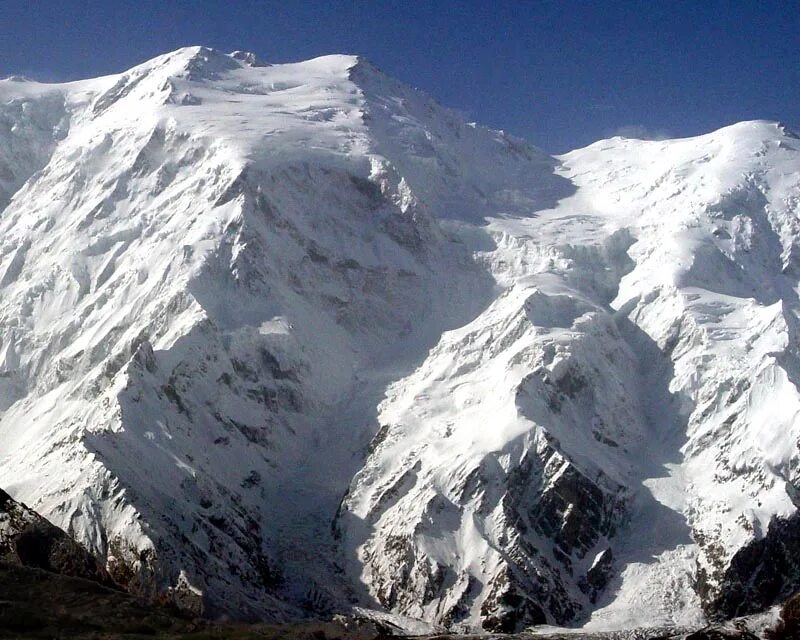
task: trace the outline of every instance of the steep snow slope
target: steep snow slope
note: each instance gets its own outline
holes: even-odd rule
[[[607,627],[700,622],[706,613],[739,609],[730,587],[743,566],[774,563],[770,533],[792,525],[797,482],[797,253],[800,164],[795,137],[769,122],[742,123],[696,139],[650,142],[614,138],[554,160],[513,137],[471,125],[356,57],[330,56],[296,64],[263,65],[250,56],[193,47],[162,56],[118,76],[61,85],[0,81],[0,239],[0,484],[100,554],[117,580],[146,595],[170,591],[216,615],[289,617],[366,605],[456,628],[516,629],[539,622]],[[789,567],[765,603],[798,578]]]

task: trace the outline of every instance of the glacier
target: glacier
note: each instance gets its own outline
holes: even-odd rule
[[[775,121],[742,122],[695,138],[651,141],[614,137],[555,158],[515,137],[471,123],[356,56],[334,55],[291,64],[266,64],[249,54],[188,46],[117,75],[62,84],[43,84],[18,78],[0,81],[0,486],[63,529],[99,557],[114,580],[142,596],[188,602],[211,617],[284,620],[356,610],[385,611],[406,622],[456,630],[517,631],[538,623],[603,630],[662,625],[690,626],[768,608],[800,585],[790,546],[798,537],[800,366],[797,335],[800,225],[800,140]]]

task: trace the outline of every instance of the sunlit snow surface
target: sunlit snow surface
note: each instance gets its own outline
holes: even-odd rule
[[[503,595],[516,588],[552,622],[600,629],[703,621],[694,583],[700,566],[714,579],[739,547],[764,533],[772,516],[795,511],[786,487],[797,486],[799,421],[797,334],[800,142],[773,122],[746,122],[692,139],[656,142],[613,138],[555,159],[506,134],[476,127],[353,56],[330,56],[296,64],[258,66],[197,46],[162,56],[120,75],[62,85],[0,81],[0,292],[0,485],[101,554],[135,588],[148,593],[175,587],[204,592],[209,612],[255,617],[385,606],[395,613],[462,630],[504,613]],[[607,585],[592,591],[586,577],[613,555]]]

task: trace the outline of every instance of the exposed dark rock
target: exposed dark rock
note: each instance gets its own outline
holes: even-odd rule
[[[767,632],[765,637],[769,640],[794,640],[800,637],[800,592],[798,592],[784,603],[781,612],[781,618],[775,629]]]
[[[744,629],[736,629],[710,628],[691,633],[681,637],[687,640],[758,640],[757,636]]]
[[[576,561],[581,561],[600,544],[612,537],[625,512],[626,493],[623,487],[614,484],[610,479],[601,477],[593,482],[557,449],[557,443],[551,442],[527,453],[520,463],[508,476],[502,504],[507,518],[518,534],[514,545],[508,545],[519,550],[508,553],[514,564],[507,577],[523,592],[551,615],[556,624],[566,624],[579,612],[581,604],[573,600],[563,589],[564,576],[573,576],[592,602],[606,585],[613,569],[613,558],[609,549],[592,566],[586,576],[576,575]],[[541,548],[542,540],[546,540],[553,560],[549,560],[546,551]]]
[[[726,619],[759,612],[788,598],[800,588],[800,512],[796,512],[787,518],[774,517],[764,538],[755,540],[743,547],[733,556],[716,589],[707,589],[704,607],[709,615],[717,619]]]
[[[489,632],[512,633],[521,631],[530,626],[547,623],[546,616],[539,605],[518,589],[517,583],[507,570],[496,575],[491,584],[489,594],[481,606],[482,627]]]
[[[5,492],[0,489],[0,561],[91,580],[109,586],[115,586],[114,581],[99,561],[64,532],[22,504],[16,502]]]
[[[588,595],[592,603],[596,602],[597,596],[605,587],[612,575],[614,562],[612,550],[609,547],[600,553],[584,578],[579,581],[579,586],[582,591]]]
[[[268,63],[262,61],[252,52],[236,50],[229,55],[235,59],[246,64],[251,67],[264,67],[269,66]]]

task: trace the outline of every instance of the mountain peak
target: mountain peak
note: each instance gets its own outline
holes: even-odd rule
[[[794,487],[800,431],[797,190],[800,186],[800,153],[772,122],[741,123],[701,137],[651,143],[614,138],[556,159],[509,135],[465,122],[460,115],[353,55],[263,66],[250,54],[187,46],[114,76],[58,86],[3,82],[0,107],[0,220],[0,484],[80,540],[139,594],[164,595],[181,588],[200,595],[210,615],[283,618],[350,609],[354,604],[461,630],[513,631],[542,622],[607,628],[700,622],[704,616],[775,598],[775,566],[782,589],[800,580],[780,538],[797,539]],[[758,594],[756,581],[739,579],[759,562],[770,588]]]

